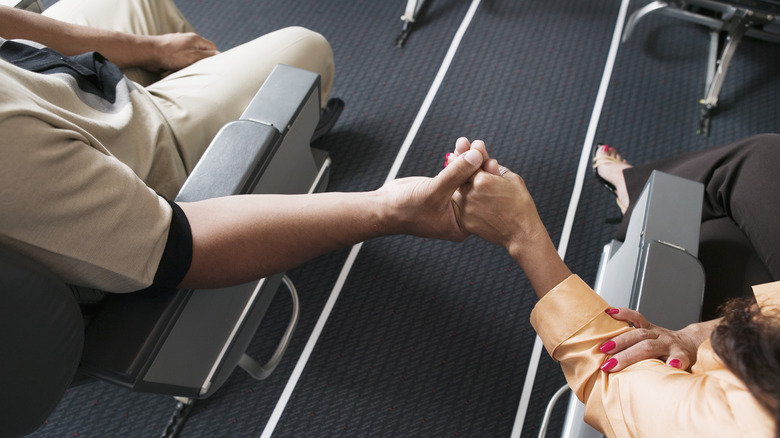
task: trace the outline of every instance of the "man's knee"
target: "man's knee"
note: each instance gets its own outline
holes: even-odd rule
[[[307,59],[314,59],[320,62],[332,66],[334,57],[332,48],[330,44],[322,34],[300,26],[293,26],[276,31],[284,34],[284,40],[289,41],[289,49],[297,53],[305,54]]]
[[[287,38],[291,40],[299,40],[312,45],[312,50],[316,50],[332,52],[330,45],[326,38],[321,34],[317,32],[301,26],[291,26],[275,31],[282,33],[289,34]]]
[[[321,76],[323,106],[325,105],[333,83],[335,71],[333,50],[330,44],[322,34],[300,26],[291,26],[272,33],[274,38],[278,38],[285,53],[280,57],[289,65],[315,72]]]

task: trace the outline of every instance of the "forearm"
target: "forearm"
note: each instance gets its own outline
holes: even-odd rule
[[[530,235],[524,235],[520,238],[515,239],[506,247],[510,254],[526,274],[539,299],[556,286],[571,275],[571,272],[560,257],[553,243],[543,228]]]
[[[315,195],[254,195],[234,196],[180,204],[190,222],[193,238],[193,255],[191,268],[180,286],[194,288],[217,287],[249,281],[287,270],[326,252],[352,245],[367,239],[402,230],[391,227],[386,219],[384,202],[375,192],[361,193],[327,193]]]
[[[136,66],[141,67],[152,65],[151,55],[154,51],[154,43],[149,36],[135,35],[71,24],[53,19],[36,13],[4,6],[0,6],[0,36],[6,39],[27,39],[44,45],[66,56],[70,56],[91,51],[97,51],[121,68]]]
[[[254,195],[232,196],[179,204],[189,223],[192,236],[193,252],[190,269],[180,285],[189,288],[218,287],[241,283],[287,270],[328,251],[349,246],[374,237],[392,234],[406,234],[430,238],[462,241],[469,235],[459,227],[454,209],[453,193],[482,165],[481,154],[471,151],[432,178],[410,177],[389,181],[373,192],[325,193],[303,195]]]

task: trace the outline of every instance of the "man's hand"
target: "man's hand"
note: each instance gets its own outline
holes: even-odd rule
[[[26,39],[38,42],[66,56],[70,56],[92,51],[96,51],[121,68],[138,67],[154,72],[179,70],[197,61],[218,53],[216,46],[210,41],[193,33],[182,33],[153,36],[131,34],[66,23],[37,13],[0,5],[0,37],[7,39]]]
[[[608,312],[614,319],[631,323],[636,328],[619,335],[603,344],[600,348],[602,352],[612,355],[617,361],[617,365],[608,372],[620,371],[630,365],[646,359],[659,359],[664,361],[670,366],[684,370],[688,369],[695,363],[697,350],[700,344],[710,337],[715,327],[720,323],[720,319],[705,322],[692,324],[678,331],[669,330],[655,325],[647,321],[639,312],[626,308],[609,309]]]
[[[435,178],[411,177],[390,181],[378,190],[379,194],[385,197],[387,221],[391,233],[409,234],[424,237],[456,241],[463,241],[470,235],[458,223],[453,195],[481,167],[483,158],[479,151],[467,151],[442,170]]]
[[[194,33],[175,33],[148,37],[151,48],[148,53],[150,58],[140,67],[153,72],[168,71],[176,71],[186,67],[202,59],[215,55],[219,53],[215,44],[209,40]]]

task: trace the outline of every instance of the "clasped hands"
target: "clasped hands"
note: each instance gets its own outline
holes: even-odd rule
[[[454,152],[447,154],[445,168],[435,178],[415,177],[403,178],[391,181],[378,190],[386,198],[389,214],[387,234],[407,234],[461,242],[472,234],[505,247],[512,253],[514,249],[520,249],[529,235],[538,235],[549,239],[522,178],[508,170],[501,176],[498,161],[489,157],[484,142],[477,140],[472,143],[465,138],[458,138]]]
[[[452,201],[458,223],[463,231],[504,247],[526,270],[523,261],[528,253],[535,250],[541,244],[552,248],[552,244],[523,178],[501,165],[487,153],[485,142],[477,140],[472,143],[466,138],[459,138],[456,142],[455,151],[446,157],[447,163],[472,150],[480,152],[483,157],[483,164],[475,174],[453,194]]]

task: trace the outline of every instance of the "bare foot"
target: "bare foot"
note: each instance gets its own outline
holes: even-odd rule
[[[617,194],[618,203],[624,213],[629,203],[629,198],[625,181],[623,174],[623,170],[632,167],[615,149],[606,145],[604,145],[596,151],[593,164],[600,176],[614,186]]]

